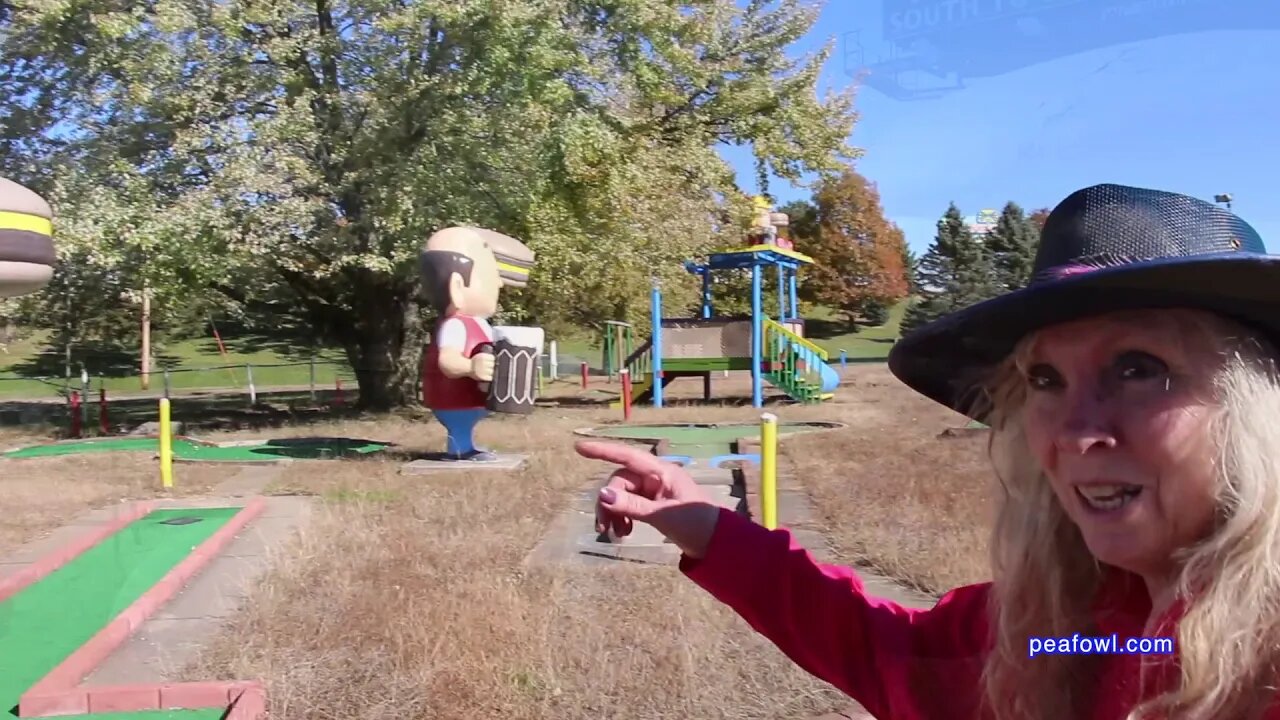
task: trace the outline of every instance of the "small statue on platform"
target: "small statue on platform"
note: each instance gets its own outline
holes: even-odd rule
[[[423,402],[447,431],[446,459],[487,463],[498,459],[494,452],[474,446],[474,428],[488,413],[488,385],[494,378],[495,364],[493,350],[496,335],[488,320],[497,312],[500,289],[504,286],[523,287],[535,256],[523,243],[501,233],[474,227],[451,227],[438,231],[428,239],[420,256],[421,281],[429,303],[440,314],[431,341],[422,359]]]
[[[767,196],[755,196],[752,201],[754,210],[752,227],[750,231],[751,244],[770,245],[789,250],[794,248],[794,244],[782,234],[780,228],[789,227],[789,217],[786,213],[774,212],[772,204]]]

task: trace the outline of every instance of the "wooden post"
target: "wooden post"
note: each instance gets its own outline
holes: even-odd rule
[[[149,389],[150,361],[151,352],[150,345],[150,289],[144,287],[142,301],[141,340],[141,389],[145,390]]]
[[[624,414],[624,420],[630,421],[632,413],[632,384],[630,374],[628,369],[622,368],[619,372],[621,378],[622,390],[622,403]]]
[[[589,370],[587,362],[584,361],[580,363],[581,375],[581,385],[583,389],[587,389],[588,385],[588,378]]]
[[[110,434],[109,415],[106,390],[104,385],[100,385],[99,400],[99,411],[100,431],[101,435],[106,436]]]

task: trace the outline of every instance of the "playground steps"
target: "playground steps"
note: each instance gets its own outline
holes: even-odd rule
[[[823,387],[807,380],[803,377],[788,377],[785,373],[771,372],[764,372],[764,378],[784,392],[794,400],[803,404],[811,404],[823,402],[834,398],[834,392],[825,391]]]

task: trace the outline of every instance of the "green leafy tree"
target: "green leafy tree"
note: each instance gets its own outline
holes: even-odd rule
[[[85,0],[74,7],[24,0],[11,4],[0,54],[0,87],[8,104],[0,114],[0,170],[58,200],[59,236],[67,246],[133,248],[146,260],[139,274],[161,295],[180,303],[212,295],[227,301],[251,325],[297,328],[347,352],[366,407],[387,408],[411,401],[428,320],[417,295],[416,250],[435,229],[460,223],[486,226],[522,239],[539,255],[528,289],[503,294],[503,321],[537,323],[553,333],[606,319],[642,319],[654,277],[670,289],[672,303],[696,298],[696,283],[680,263],[740,235],[750,205],[714,148],[721,143],[749,145],[760,172],[799,182],[807,175],[830,176],[860,153],[845,144],[854,123],[851,94],[819,98],[815,83],[831,48],[794,60],[786,51],[812,27],[817,11],[792,1],[683,0],[507,0],[450,0],[281,3],[163,0],[127,7],[111,0]]]
[[[1030,279],[1032,267],[1039,240],[1039,227],[1028,217],[1017,203],[1009,202],[1003,209],[995,225],[986,235],[983,243],[991,258],[998,288],[1003,291],[1015,290],[1026,286]]]
[[[920,262],[916,280],[921,297],[908,308],[903,320],[902,329],[907,332],[942,315],[971,305],[994,296],[998,291],[994,270],[990,255],[973,235],[958,208],[952,203],[937,224],[937,230],[934,241]]]

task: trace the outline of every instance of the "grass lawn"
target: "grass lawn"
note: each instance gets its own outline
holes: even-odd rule
[[[255,387],[262,388],[310,385],[313,370],[309,351],[260,338],[225,338],[225,356],[211,337],[172,343],[157,353],[149,388],[143,388],[136,353],[110,352],[90,352],[85,366],[91,377],[91,394],[104,386],[109,393],[159,391],[164,388],[163,368],[169,368],[170,389],[247,388],[250,365]],[[64,390],[65,376],[64,357],[47,343],[47,333],[39,333],[3,347],[0,353],[0,398],[55,398]],[[889,320],[880,327],[863,327],[852,333],[838,315],[823,307],[807,314],[807,334],[836,360],[843,349],[851,362],[882,362],[897,339],[906,304],[900,303],[891,308]],[[313,379],[319,389],[332,389],[339,378],[345,387],[355,387],[354,374],[342,351],[329,349],[316,353]],[[602,363],[599,333],[582,332],[568,339],[556,341],[561,366],[586,360],[593,369]],[[72,389],[79,389],[79,358],[73,358]],[[637,346],[646,340],[642,337],[635,337]]]
[[[845,351],[849,361],[878,362],[886,360],[890,350],[900,334],[900,325],[906,310],[907,302],[900,302],[891,307],[888,320],[883,326],[861,327],[858,332],[841,332],[843,324],[837,314],[825,308],[818,308],[806,318],[808,325],[806,334],[827,351],[831,360],[838,360],[841,350]]]
[[[215,340],[208,338],[187,340],[167,345],[156,356],[149,388],[143,389],[137,354],[104,351],[87,353],[86,369],[90,374],[92,393],[104,386],[109,393],[159,391],[164,387],[163,369],[169,368],[170,388],[174,390],[230,387],[247,389],[250,364],[254,386],[261,388],[310,384],[312,370],[309,351],[288,348],[258,338],[224,339],[226,354],[221,353]],[[0,355],[0,398],[54,398],[64,387],[65,369],[63,356],[50,348],[44,332],[9,344]],[[354,386],[354,374],[341,351],[325,350],[317,353],[314,371],[318,388],[333,388],[338,377],[348,386]],[[79,359],[73,356],[72,379],[73,390],[79,388]]]
[[[838,360],[840,351],[844,350],[849,361],[864,362],[883,362],[900,334],[900,325],[908,304],[904,301],[896,304],[891,308],[887,322],[880,326],[861,326],[858,332],[851,332],[839,314],[825,307],[818,307],[805,315],[807,336],[828,352],[829,356],[833,361]],[[593,336],[586,336],[569,341],[558,341],[558,352],[561,357],[574,357],[588,360],[594,367],[600,363],[601,346],[598,333]],[[636,336],[635,341],[637,347],[648,338]]]

